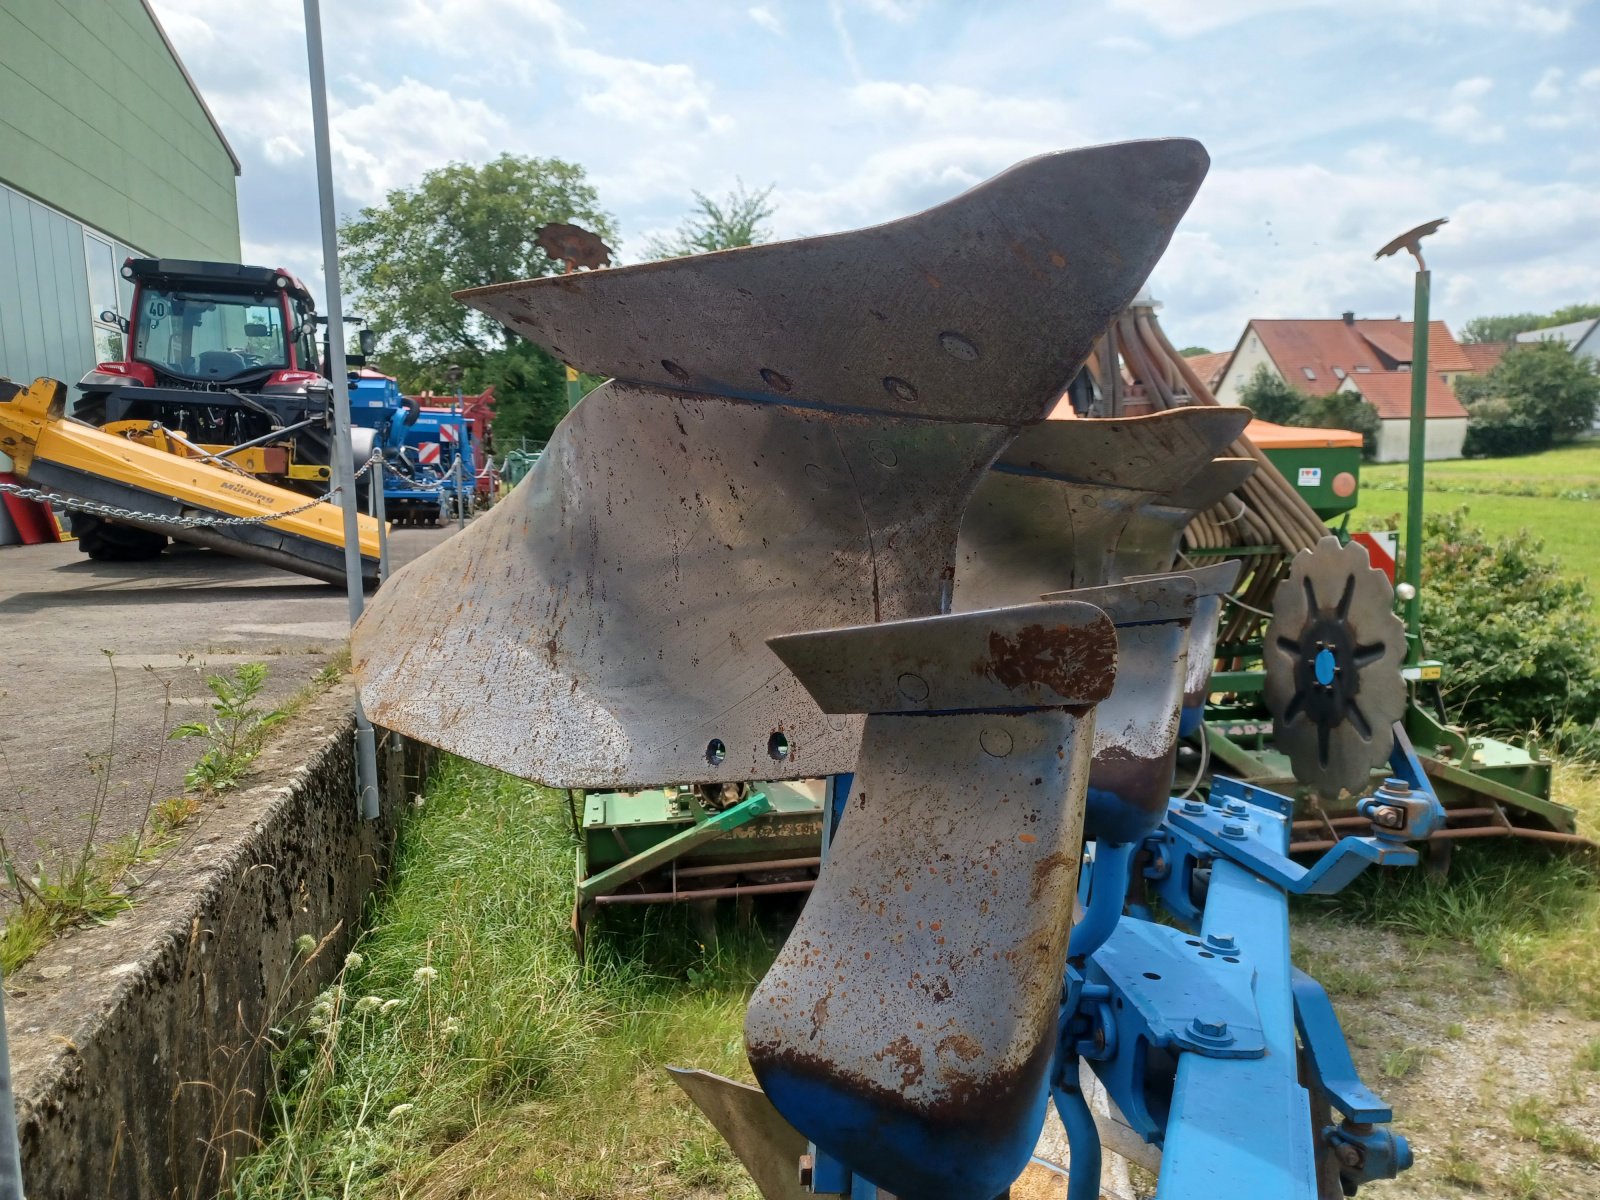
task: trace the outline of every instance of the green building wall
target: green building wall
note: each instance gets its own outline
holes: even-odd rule
[[[236,165],[141,0],[0,0],[0,181],[124,243],[156,255],[238,261],[240,248],[235,185]]]

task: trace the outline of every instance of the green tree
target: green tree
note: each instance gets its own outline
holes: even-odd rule
[[[1370,459],[1375,455],[1381,420],[1374,407],[1358,393],[1337,391],[1320,397],[1308,398],[1289,423],[1305,427],[1349,430],[1360,433],[1363,440],[1363,455]]]
[[[1310,398],[1286,382],[1263,363],[1258,366],[1240,390],[1240,403],[1251,409],[1256,418],[1276,424],[1292,424]]]
[[[1565,306],[1545,315],[1528,313],[1480,317],[1469,320],[1461,328],[1461,341],[1474,343],[1510,341],[1516,334],[1571,323],[1576,321],[1600,317],[1600,304],[1574,304]]]
[[[1535,328],[1542,319],[1538,314],[1523,313],[1498,316],[1487,316],[1474,318],[1461,325],[1460,340],[1467,343],[1508,342],[1518,333]]]
[[[1600,402],[1600,380],[1594,361],[1574,357],[1564,344],[1555,340],[1520,344],[1509,350],[1483,380],[1466,387],[1468,410],[1487,418],[1491,413],[1483,404],[1490,399],[1504,401],[1504,416],[1521,418],[1530,424],[1547,430],[1551,441],[1567,442],[1592,427]]]
[[[536,228],[551,221],[576,222],[612,242],[616,235],[614,219],[602,207],[581,166],[560,160],[503,155],[483,166],[457,163],[427,172],[415,187],[391,191],[381,205],[366,208],[340,226],[342,260],[351,310],[360,310],[379,335],[378,358],[409,393],[426,388],[449,392],[445,369],[453,364],[463,367],[463,386],[476,391],[489,381],[496,385],[498,426],[504,421],[521,436],[547,436],[551,413],[564,412],[564,373],[555,359],[510,330],[454,299],[452,293],[466,288],[560,273],[564,268],[534,244]]]
[[[1206,347],[1197,345],[1193,345],[1182,348],[1179,352],[1181,357],[1189,357],[1213,353],[1213,351]]]
[[[697,191],[693,192],[696,202],[695,211],[669,236],[651,238],[645,249],[646,259],[665,259],[763,243],[771,239],[771,232],[766,223],[777,209],[770,201],[773,185],[756,192],[747,192],[741,180],[720,203]]]

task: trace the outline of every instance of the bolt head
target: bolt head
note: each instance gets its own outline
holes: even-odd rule
[[[1373,818],[1376,823],[1383,827],[1392,829],[1399,828],[1404,824],[1404,814],[1398,809],[1391,806],[1380,806],[1373,811]]]
[[[1218,1040],[1228,1037],[1228,1028],[1224,1020],[1209,1021],[1199,1017],[1195,1017],[1191,1020],[1190,1029],[1193,1034],[1202,1038]]]
[[[1234,936],[1228,933],[1214,933],[1206,935],[1205,941],[1209,949],[1226,953],[1232,953],[1237,950],[1238,945]]]
[[[1360,1167],[1363,1157],[1359,1148],[1351,1143],[1341,1143],[1336,1148],[1336,1154],[1341,1164],[1345,1167],[1354,1169]]]
[[[1192,815],[1200,815],[1205,813],[1207,806],[1204,801],[1196,799],[1192,799],[1184,802],[1182,809],[1184,813]]]
[[[1243,839],[1246,835],[1246,829],[1244,825],[1238,822],[1228,822],[1224,824],[1222,832],[1223,836],[1236,839]]]

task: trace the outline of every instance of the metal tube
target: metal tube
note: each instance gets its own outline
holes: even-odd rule
[[[1127,893],[1133,843],[1117,843],[1097,840],[1091,876],[1091,890],[1083,918],[1071,931],[1069,939],[1069,957],[1074,960],[1091,954],[1103,944],[1114,930],[1121,917]]]
[[[820,856],[765,861],[722,864],[713,864],[675,868],[676,878],[691,878],[740,873],[746,871],[765,871],[819,867],[822,861]]]
[[[458,529],[465,529],[463,456],[466,443],[466,423],[462,415],[464,411],[463,394],[459,382],[457,388],[457,400],[452,414],[457,416],[454,467]]]
[[[364,602],[357,502],[355,487],[347,366],[345,352],[336,218],[331,170],[331,150],[319,0],[304,0],[310,90],[317,171],[327,315],[329,373],[333,399],[335,479],[341,490],[344,538],[344,556],[349,617],[352,626],[361,618]],[[358,804],[362,817],[373,818],[379,812],[374,731],[364,712],[358,692],[355,703]]]
[[[813,888],[815,880],[799,880],[779,883],[749,885],[650,893],[624,893],[596,896],[593,902],[598,905],[616,905],[682,902],[709,899],[728,898],[749,895],[808,892]]]
[[[0,1200],[23,1200],[24,1194],[20,1160],[20,1149],[16,1117],[16,1108],[11,1059],[5,1025],[3,980],[0,980]]]
[[[379,584],[389,579],[390,571],[388,548],[388,532],[385,502],[386,464],[378,450],[379,459],[371,467],[371,511],[378,524],[379,558]]]
[[[1407,634],[1407,664],[1414,664],[1421,659],[1420,599],[1423,529],[1423,494],[1426,427],[1426,395],[1428,379],[1428,330],[1431,272],[1420,268],[1416,274],[1414,313],[1411,412],[1409,436],[1408,490],[1405,561],[1405,579],[1414,592],[1404,605]]]
[[[219,452],[214,457],[225,458],[243,450],[253,448],[309,427],[318,422],[315,417],[273,430],[268,433],[230,447]]]
[[[1077,1054],[1069,1054],[1062,1059],[1060,1080],[1052,1090],[1052,1098],[1068,1139],[1069,1158],[1068,1165],[1069,1178],[1067,1200],[1099,1200],[1101,1193],[1102,1161],[1100,1136],[1079,1078],[1079,1060]]]

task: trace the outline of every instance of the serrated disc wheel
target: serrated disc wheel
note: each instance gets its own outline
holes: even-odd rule
[[[1266,704],[1274,719],[1274,742],[1289,758],[1295,778],[1330,800],[1345,791],[1358,795],[1366,790],[1372,769],[1387,760],[1393,745],[1393,724],[1403,716],[1407,696],[1401,673],[1405,652],[1405,628],[1393,611],[1393,589],[1383,573],[1371,567],[1365,549],[1330,536],[1295,557],[1288,577],[1278,586],[1264,645]]]

